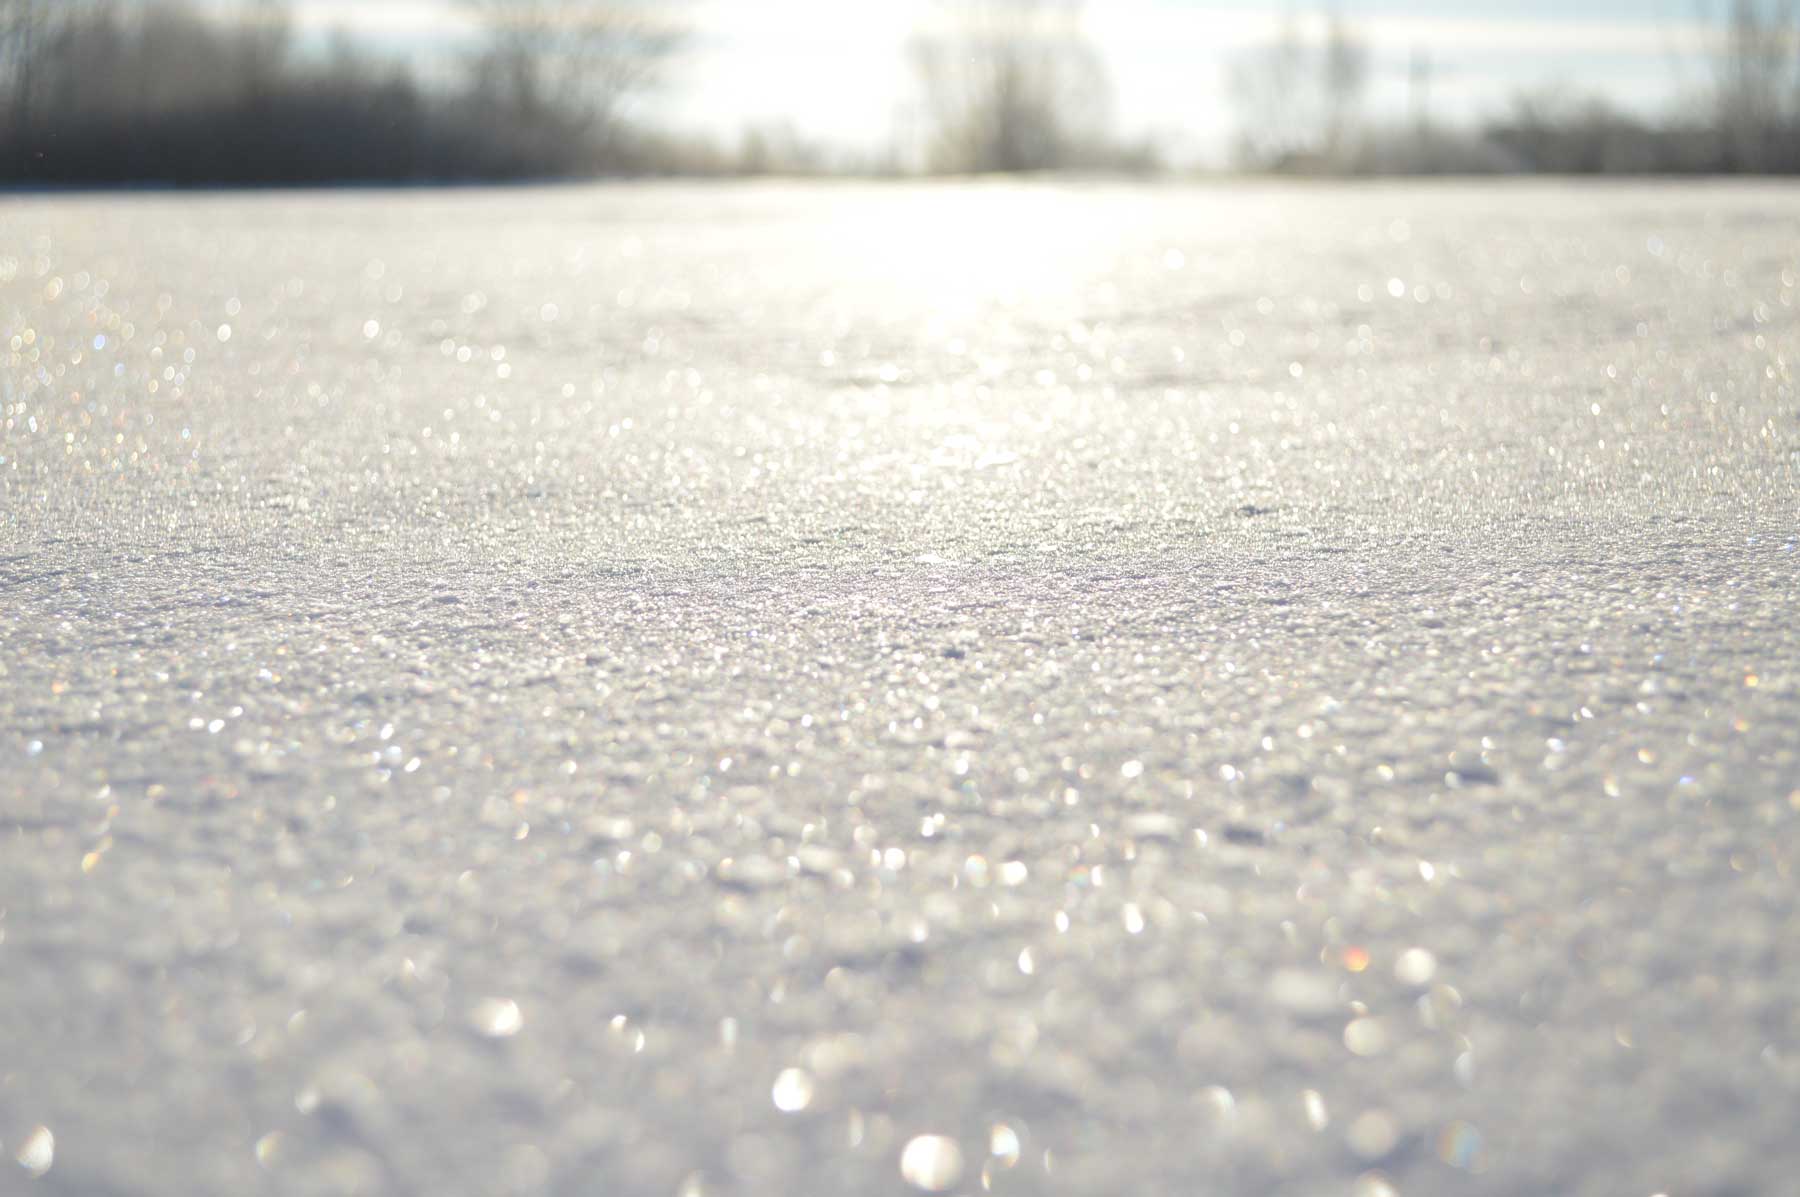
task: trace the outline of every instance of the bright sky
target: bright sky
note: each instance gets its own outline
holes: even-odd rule
[[[1375,55],[1368,103],[1373,111],[1397,115],[1407,108],[1408,64],[1417,50],[1431,59],[1431,107],[1440,121],[1465,120],[1503,107],[1514,93],[1558,83],[1581,94],[1599,92],[1621,105],[1647,113],[1665,109],[1705,84],[1704,33],[1691,0],[1341,0],[1340,9],[1361,32]],[[659,119],[679,127],[734,139],[747,124],[789,122],[803,135],[844,147],[873,148],[886,143],[906,121],[911,85],[903,47],[929,7],[929,0],[671,0],[670,11],[691,10],[696,39],[654,106]],[[1177,160],[1205,161],[1220,155],[1234,121],[1224,78],[1231,57],[1271,38],[1284,11],[1316,12],[1318,5],[1277,0],[1089,0],[1085,25],[1111,69],[1121,133],[1155,133]],[[304,21],[311,26],[343,25],[397,46],[443,41],[451,0],[302,0]]]

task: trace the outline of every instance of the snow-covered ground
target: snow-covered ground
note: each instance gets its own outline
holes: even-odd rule
[[[1800,396],[1800,191],[1786,186],[692,187],[0,200],[0,1192],[576,1195],[973,1193],[1774,1197],[1800,1186]]]

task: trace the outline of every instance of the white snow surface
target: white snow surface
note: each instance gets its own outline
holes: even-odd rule
[[[656,186],[344,194],[5,198],[0,218],[0,1192],[81,1194],[1086,1194],[1780,1196],[1800,1187],[1800,550],[1800,189],[1782,185],[1500,184],[1143,187],[1053,184]]]

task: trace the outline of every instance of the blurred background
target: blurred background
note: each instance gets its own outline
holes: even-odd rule
[[[1347,0],[1313,5],[1250,0],[866,0],[664,0],[0,0],[0,183],[15,186],[127,184],[218,185],[577,178],[611,175],[910,175],[1037,171],[1186,174],[1229,171],[1330,175],[1457,173],[1792,173],[1800,169],[1800,0]]]

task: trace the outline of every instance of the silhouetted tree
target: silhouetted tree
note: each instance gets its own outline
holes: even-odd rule
[[[0,74],[5,91],[9,122],[14,136],[20,136],[30,123],[33,98],[36,55],[41,49],[44,27],[48,19],[47,5],[40,0],[0,0]]]
[[[1110,90],[1097,53],[1082,32],[1080,0],[975,0],[936,8],[933,25],[913,39],[910,55],[922,90],[927,128],[927,159],[932,168],[951,172],[1024,171],[1088,165],[1103,154]]]
[[[1308,38],[1294,9],[1284,11],[1275,38],[1240,55],[1229,67],[1228,88],[1238,112],[1237,151],[1241,162],[1258,167],[1342,169],[1348,165],[1368,77],[1369,51],[1356,31],[1334,7],[1323,19],[1324,38],[1316,44]]]
[[[1572,94],[1562,88],[1553,87],[1515,96],[1508,113],[1486,124],[1484,137],[1508,153],[1517,169],[1542,173],[1576,174],[1637,173],[1680,168],[1671,138],[1660,137],[1644,123],[1614,108],[1599,97]]]
[[[238,73],[237,89],[252,106],[266,104],[288,67],[292,46],[292,12],[287,0],[239,0],[238,49],[235,65]]]
[[[651,86],[685,39],[685,26],[670,15],[670,6],[637,0],[461,0],[481,26],[482,44],[472,65],[473,98],[495,119],[513,123],[516,136],[527,142],[575,139],[593,147],[603,160],[615,156],[627,105]]]
[[[1283,15],[1276,37],[1264,44],[1245,51],[1229,64],[1227,86],[1238,115],[1236,153],[1243,164],[1255,166],[1279,166],[1287,163],[1307,151],[1315,135],[1301,92],[1307,81],[1307,49],[1297,17],[1290,9]]]
[[[1321,66],[1321,78],[1324,106],[1324,152],[1328,159],[1341,165],[1347,152],[1347,142],[1360,120],[1362,101],[1368,78],[1370,56],[1367,46],[1343,17],[1341,11],[1334,9],[1329,16]]]
[[[789,120],[749,125],[742,132],[735,164],[736,172],[747,175],[784,174],[789,175],[810,175],[823,173],[826,167],[826,155],[820,147],[809,142]]]
[[[1800,165],[1800,148],[1793,144],[1800,118],[1800,3],[1795,0],[1732,0],[1725,16],[1721,47],[1714,61],[1714,121],[1732,158],[1731,167],[1740,170],[1794,169]]]

